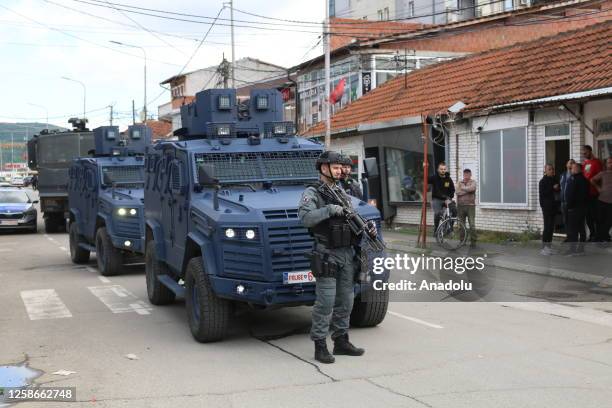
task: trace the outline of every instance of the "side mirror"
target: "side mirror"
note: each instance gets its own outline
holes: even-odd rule
[[[198,167],[198,182],[200,186],[205,187],[213,187],[218,186],[219,182],[218,178],[214,178],[214,167],[209,164],[203,164]]]
[[[379,171],[378,167],[377,158],[375,157],[367,157],[369,158],[365,158],[363,162],[366,176],[369,178],[378,177],[379,175]]]

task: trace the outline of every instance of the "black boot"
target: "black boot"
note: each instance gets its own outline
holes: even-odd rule
[[[361,356],[366,352],[363,348],[358,348],[353,345],[349,340],[348,334],[344,334],[343,336],[337,337],[334,341],[334,345],[333,354],[338,355]]]
[[[329,353],[327,346],[326,339],[322,339],[318,340],[315,340],[315,360],[325,364],[330,364],[335,362],[335,358]]]

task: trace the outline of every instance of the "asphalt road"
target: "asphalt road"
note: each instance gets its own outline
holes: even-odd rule
[[[339,356],[333,365],[318,365],[313,359],[313,346],[307,335],[311,310],[305,307],[268,311],[244,311],[234,318],[230,335],[224,342],[202,345],[193,340],[189,331],[183,301],[162,308],[148,305],[143,267],[133,267],[127,274],[106,279],[98,274],[93,260],[87,267],[70,263],[67,234],[32,234],[0,234],[0,366],[25,362],[42,373],[34,382],[47,386],[76,386],[78,403],[20,403],[18,407],[438,407],[604,407],[612,402],[612,308],[607,297],[594,294],[574,282],[526,276],[524,282],[547,294],[575,291],[581,294],[571,298],[572,303],[556,301],[524,302],[534,294],[519,291],[507,284],[508,274],[502,270],[497,272],[495,290],[506,295],[503,302],[463,303],[440,293],[442,302],[392,301],[385,321],[376,328],[351,330],[351,340],[368,351],[360,358]],[[74,372],[66,376],[52,374],[60,370]]]

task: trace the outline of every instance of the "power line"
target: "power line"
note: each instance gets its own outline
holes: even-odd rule
[[[207,31],[198,44],[194,51],[178,73],[175,76],[181,75],[184,71],[193,58],[195,56],[206,39],[214,26],[217,20],[215,19],[210,26]],[[146,103],[147,106],[154,102],[162,96],[168,89],[165,89],[153,99]],[[222,12],[226,8],[223,5],[217,14],[216,18],[219,18]]]
[[[0,8],[4,9],[23,18],[29,20],[50,30],[55,31],[70,37],[93,45],[97,47],[105,48],[112,51],[133,57],[143,59],[140,56],[126,52],[118,50],[108,46],[97,43],[69,33],[63,30],[49,26],[48,25],[23,14],[15,11],[5,6],[0,4]],[[149,60],[163,64],[176,66],[177,64],[170,63],[151,59]]]
[[[113,6],[114,9],[128,19],[134,23],[143,30],[147,32],[159,40],[172,48],[182,54],[184,54],[184,52],[158,35],[153,31],[144,26],[124,12],[118,9]],[[111,3],[107,1],[106,3],[110,5],[111,5]]]

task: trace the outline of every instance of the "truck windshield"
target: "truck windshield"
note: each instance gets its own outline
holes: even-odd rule
[[[322,151],[316,151],[274,152],[211,153],[196,153],[195,158],[196,167],[202,164],[210,164],[214,166],[215,172],[214,176],[222,183],[238,183],[268,181],[300,181],[318,179],[319,175],[314,164]],[[195,176],[197,179],[197,171],[194,171]]]
[[[132,188],[140,186],[144,183],[144,166],[129,165],[127,166],[106,166],[102,167],[102,180],[103,184],[108,185],[114,183],[118,183],[120,187],[130,187]]]
[[[37,151],[38,151],[40,164],[69,163],[74,159],[78,157],[83,157],[87,156],[89,150],[94,149],[92,133],[67,133],[63,134],[53,134],[39,137]]]

